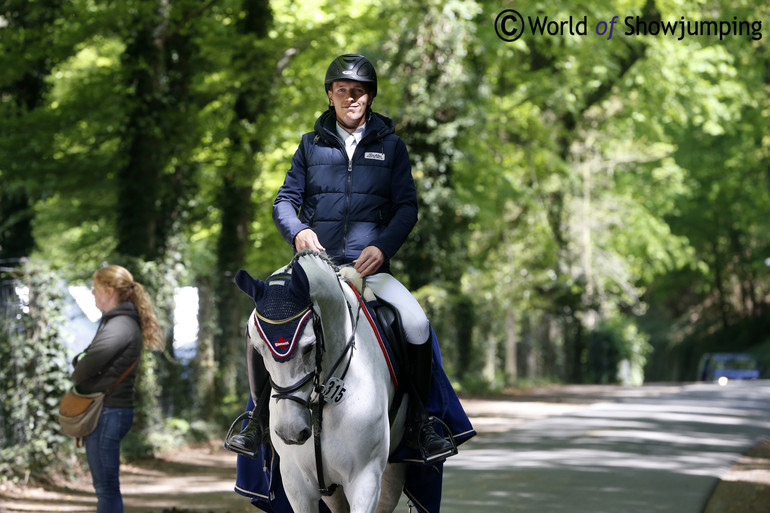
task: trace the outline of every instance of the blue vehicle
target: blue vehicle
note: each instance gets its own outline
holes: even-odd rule
[[[701,358],[698,369],[698,379],[701,381],[713,381],[722,382],[725,380],[735,380],[758,379],[760,375],[759,367],[756,360],[752,355],[745,353],[706,353]]]

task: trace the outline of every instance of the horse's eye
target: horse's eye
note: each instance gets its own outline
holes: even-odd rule
[[[307,356],[312,350],[314,345],[310,344],[305,346],[302,349],[302,354],[303,356]]]

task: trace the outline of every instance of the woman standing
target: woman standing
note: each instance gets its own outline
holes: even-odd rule
[[[106,392],[128,369],[133,368],[105,399],[103,409],[96,429],[84,438],[87,458],[98,502],[97,513],[123,513],[123,505],[119,482],[120,443],[132,425],[134,413],[134,386],[136,368],[143,346],[153,350],[162,349],[164,340],[153,310],[151,299],[141,284],[135,282],[130,272],[121,266],[111,265],[97,270],[92,277],[92,292],[95,297],[96,305],[103,313],[98,329],[90,345],[73,360],[75,368],[72,377],[78,391],[82,393]]]

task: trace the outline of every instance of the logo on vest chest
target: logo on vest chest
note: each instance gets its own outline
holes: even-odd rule
[[[384,161],[385,159],[385,155],[384,153],[374,152],[366,152],[364,156],[366,160],[367,159],[371,159],[375,160]]]

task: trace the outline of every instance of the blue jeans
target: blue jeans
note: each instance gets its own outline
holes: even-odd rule
[[[123,513],[123,504],[119,481],[120,451],[120,443],[122,439],[128,432],[133,422],[134,408],[112,408],[104,407],[95,431],[84,437],[87,458],[98,502],[97,513]]]

